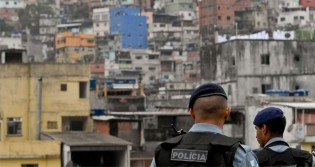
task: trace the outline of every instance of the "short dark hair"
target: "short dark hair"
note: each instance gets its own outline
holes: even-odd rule
[[[268,121],[260,125],[259,126],[259,127],[263,127],[261,126],[264,124],[269,128],[270,132],[275,133],[281,134],[281,136],[284,132],[286,124],[286,118],[284,117],[280,117],[282,118],[276,118]]]

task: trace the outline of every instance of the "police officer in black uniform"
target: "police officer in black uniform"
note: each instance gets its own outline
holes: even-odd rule
[[[223,88],[216,84],[208,83],[200,86],[192,93],[189,103],[189,111],[195,123],[189,131],[185,134],[180,135],[163,142],[158,146],[155,152],[155,156],[151,163],[151,167],[188,166],[223,166],[246,167],[254,167],[258,166],[257,158],[248,146],[244,145],[241,145],[239,140],[223,135],[223,126],[231,111],[227,104],[227,97]]]
[[[283,136],[286,124],[286,119],[281,109],[274,107],[269,107],[260,111],[256,116],[253,123],[255,126],[256,132],[256,136],[257,140],[261,147],[261,149],[256,152],[258,159],[260,167],[269,166],[304,166],[302,167],[310,166],[314,166],[314,158],[312,154],[306,151],[293,148],[290,148],[287,142],[284,141]]]

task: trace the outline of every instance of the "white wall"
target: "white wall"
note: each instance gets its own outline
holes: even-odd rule
[[[99,36],[104,36],[110,32],[110,19],[109,8],[98,8],[93,10],[93,17],[92,15],[93,21],[93,31],[94,35]]]
[[[294,25],[304,26],[310,21],[309,17],[310,13],[308,9],[305,11],[302,10],[298,11],[284,12],[280,12],[278,17],[277,18],[277,26],[285,26],[289,24]]]
[[[4,0],[6,1],[1,0],[0,3],[0,8],[25,8],[26,5],[25,4],[23,0]]]
[[[22,40],[20,36],[15,36],[17,37],[0,37],[0,45],[3,45],[8,46],[8,49],[23,49],[24,47],[22,45]]]

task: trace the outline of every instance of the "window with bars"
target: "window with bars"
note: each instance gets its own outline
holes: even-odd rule
[[[57,123],[56,121],[48,121],[47,124],[47,129],[57,129],[58,128]]]
[[[7,134],[10,135],[21,135],[22,133],[22,119],[19,117],[15,117],[13,118],[8,118],[7,121]]]

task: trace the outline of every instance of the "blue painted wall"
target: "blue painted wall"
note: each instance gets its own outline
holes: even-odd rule
[[[123,5],[118,7],[110,9],[110,33],[113,34],[121,34],[122,38],[122,48],[125,49],[131,48],[132,49],[143,49],[147,48],[147,25],[146,20],[147,20],[146,16],[140,16],[140,8],[132,7],[128,7]]]

